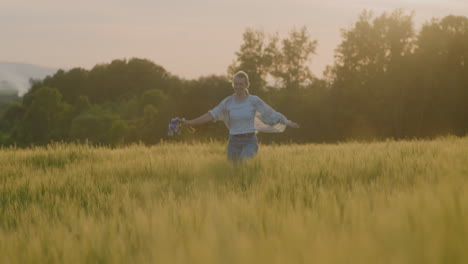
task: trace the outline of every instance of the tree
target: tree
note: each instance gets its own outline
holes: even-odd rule
[[[82,95],[78,97],[75,104],[74,105],[74,111],[76,114],[77,115],[84,112],[85,111],[89,110],[91,107],[91,105],[87,96]]]
[[[278,78],[281,82],[283,87],[292,90],[311,84],[314,78],[310,68],[311,57],[315,52],[317,44],[317,40],[311,40],[306,28],[305,26],[298,30],[294,29],[289,33],[289,37],[282,40],[282,45],[281,52],[277,52],[274,57],[274,60],[272,72],[272,76]]]
[[[7,135],[9,135],[10,141],[13,141],[18,138],[18,134],[20,126],[26,111],[24,107],[20,103],[16,102],[11,104],[4,112],[0,119],[0,133],[2,132]],[[4,143],[8,141],[5,138]]]
[[[80,68],[74,68],[66,72],[67,71],[61,70],[57,71],[53,77],[49,76],[45,78],[42,82],[39,81],[40,86],[55,87],[62,95],[62,99],[66,102],[73,105],[80,95],[83,95],[83,89],[86,84],[86,81],[88,77],[88,71],[84,69]]]
[[[228,67],[228,74],[232,76],[238,71],[241,70],[248,74],[250,83],[250,89],[253,94],[261,94],[264,90],[267,84],[266,80],[267,76],[271,71],[271,68],[278,53],[277,45],[278,41],[277,36],[270,36],[268,39],[263,31],[247,28],[243,35],[243,43],[241,46],[239,51],[235,53],[237,57],[235,61]]]
[[[156,108],[154,106],[150,105],[146,105],[143,112],[143,116],[139,121],[137,126],[139,133],[140,139],[144,142],[148,144],[153,144],[157,142],[157,139],[156,132],[159,128],[160,122],[158,122],[158,112]]]
[[[162,90],[156,89],[149,89],[151,90],[147,90],[142,94],[141,99],[141,105],[145,106],[147,105],[151,105],[157,108],[167,101],[168,97],[166,96]]]
[[[412,14],[406,15],[400,9],[389,14],[385,13],[375,19],[371,12],[363,11],[353,27],[342,31],[343,40],[336,49],[335,64],[328,72],[328,78],[332,80],[332,104],[334,108],[329,110],[333,113],[336,126],[333,130],[340,131],[352,137],[379,137],[391,135],[390,131],[394,131],[393,135],[401,133],[403,121],[405,89],[408,85],[402,81],[408,73],[415,36],[412,20]]]
[[[267,79],[271,77],[281,82],[282,86],[290,89],[294,89],[305,86],[313,82],[314,77],[310,69],[311,56],[315,53],[317,41],[311,39],[305,26],[298,30],[294,29],[289,32],[289,36],[281,41],[277,34],[271,35],[267,37],[265,33],[259,30],[247,29],[243,35],[243,41],[240,51],[236,52],[237,57],[235,62],[228,68],[228,73],[232,75],[241,69],[249,75],[252,93],[256,94],[264,92],[267,85]]]
[[[124,130],[119,122],[119,118],[108,113],[96,111],[92,111],[80,115],[73,119],[71,123],[70,131],[69,136],[71,141],[87,141],[94,144],[112,144],[120,142],[122,138],[121,131]]]
[[[414,103],[418,135],[427,134],[435,135],[443,133],[454,133],[458,135],[465,135],[468,131],[468,78],[468,18],[460,16],[448,16],[442,19],[434,19],[424,25],[417,39],[417,48],[415,52],[417,63],[420,67],[417,74],[418,90],[414,92],[415,97]]]
[[[112,122],[112,123],[111,127],[109,131],[109,138],[110,142],[109,143],[113,145],[121,145],[125,143],[125,139],[129,129],[127,124],[124,120],[117,119]]]
[[[44,144],[52,140],[61,140],[65,139],[68,131],[68,127],[66,122],[66,118],[72,108],[69,104],[62,102],[62,95],[56,88],[43,87],[32,94],[32,98],[31,105],[26,110],[24,118],[21,122],[19,140],[28,143],[33,143]]]

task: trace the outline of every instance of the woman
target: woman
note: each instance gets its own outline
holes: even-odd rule
[[[256,132],[283,132],[287,125],[299,129],[299,125],[286,119],[285,116],[275,111],[258,97],[248,94],[249,80],[248,76],[244,71],[239,71],[234,75],[232,83],[234,90],[234,94],[226,98],[217,106],[203,115],[193,120],[183,120],[184,124],[189,125],[197,125],[212,121],[223,120],[228,128],[230,133],[227,151],[228,159],[234,162],[242,161],[243,159],[254,157],[258,150]]]

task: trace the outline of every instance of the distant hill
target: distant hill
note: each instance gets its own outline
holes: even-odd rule
[[[0,94],[5,96],[6,95],[14,95],[16,90],[20,96],[26,93],[30,86],[29,81],[31,78],[36,79],[42,79],[49,75],[53,75],[58,69],[49,67],[46,67],[23,63],[11,62],[0,62]]]

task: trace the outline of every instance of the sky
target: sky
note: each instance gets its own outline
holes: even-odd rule
[[[90,69],[97,64],[110,62],[114,59],[146,58],[162,66],[171,73],[183,78],[191,79],[212,74],[225,74],[229,65],[235,60],[235,52],[239,50],[242,43],[242,34],[248,28],[262,30],[269,34],[278,33],[280,37],[285,37],[294,27],[299,28],[306,25],[311,38],[318,41],[316,53],[312,58],[310,66],[314,74],[320,77],[326,66],[334,63],[334,50],[341,41],[340,29],[350,28],[364,9],[371,10],[376,15],[402,8],[409,13],[414,12],[415,29],[419,30],[422,24],[433,18],[442,18],[450,14],[468,16],[468,0],[235,0],[76,0],[72,1],[64,0],[0,0],[0,61],[12,61],[65,69],[76,67]]]

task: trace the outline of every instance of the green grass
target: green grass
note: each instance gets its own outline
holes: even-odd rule
[[[51,145],[46,148],[14,149],[0,149],[0,263],[332,263],[468,263],[468,138],[446,137],[430,141],[412,141],[315,145],[260,146],[260,151],[256,158],[236,167],[227,162],[225,156],[225,143],[199,144],[162,144],[152,147],[137,145],[115,149],[77,145]]]

